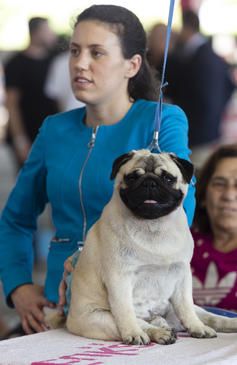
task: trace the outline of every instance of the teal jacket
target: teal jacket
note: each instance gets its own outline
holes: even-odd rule
[[[67,112],[54,115],[46,118],[32,147],[30,154],[19,175],[14,188],[10,195],[2,214],[0,222],[0,273],[3,284],[4,291],[10,305],[10,294],[17,287],[26,283],[32,283],[33,250],[32,245],[33,236],[36,229],[37,219],[44,209],[46,204],[50,202],[52,213],[52,219],[55,229],[55,236],[49,244],[49,252],[47,260],[47,272],[45,286],[45,295],[50,301],[58,302],[58,288],[63,272],[63,264],[66,258],[74,253],[82,242],[83,224],[87,231],[99,217],[103,208],[112,195],[113,183],[110,179],[110,175],[113,161],[120,155],[134,149],[146,148],[150,144],[153,134],[156,103],[139,99],[133,105],[123,119],[113,125],[99,127],[94,147],[88,156],[88,144],[91,140],[92,128],[87,127],[83,122],[85,115],[85,108],[77,109]],[[184,112],[176,106],[164,104],[163,109],[159,143],[162,151],[173,152],[182,158],[189,159],[188,136],[188,124]],[[191,225],[195,206],[194,195],[194,187],[190,185],[188,194],[185,200],[184,205],[188,220]],[[86,159],[88,159],[84,171],[81,183],[81,189],[79,189],[79,178]],[[81,191],[86,220],[83,217],[79,191]]]

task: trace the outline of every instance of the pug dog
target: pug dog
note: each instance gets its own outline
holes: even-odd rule
[[[194,305],[192,295],[192,277],[190,267],[190,262],[193,252],[193,241],[182,204],[193,174],[193,164],[170,153],[154,154],[147,150],[138,150],[123,155],[114,161],[111,178],[115,179],[114,190],[111,200],[105,207],[100,218],[89,231],[81,254],[73,272],[71,291],[71,301],[66,323],[68,330],[74,334],[90,338],[105,340],[120,340],[127,344],[147,344],[151,341],[161,344],[175,343],[177,330],[186,330],[192,337],[203,338],[216,337],[216,331],[228,332],[237,331],[237,319],[232,319],[212,314]]]

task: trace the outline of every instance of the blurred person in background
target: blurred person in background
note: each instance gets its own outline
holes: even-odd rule
[[[161,74],[163,63],[166,38],[167,27],[165,24],[161,23],[157,23],[152,26],[153,27],[149,30],[147,38],[148,48],[148,60],[150,64],[154,67],[159,70]],[[169,49],[171,48],[172,44],[172,42],[171,43],[170,41]],[[172,41],[172,37],[171,36],[171,41]]]
[[[6,101],[9,114],[8,143],[12,146],[18,167],[22,165],[26,158],[32,143],[36,136],[43,119],[48,115],[56,113],[58,110],[56,102],[45,95],[44,88],[45,81],[50,63],[52,59],[54,48],[56,44],[57,38],[55,34],[50,27],[46,18],[39,17],[35,17],[30,19],[28,24],[30,40],[28,47],[24,50],[14,55],[5,65],[6,95]]]
[[[235,89],[228,103],[222,120],[221,127],[221,144],[228,144],[235,143],[237,140],[237,86],[237,37],[235,37],[235,45],[233,49],[232,70],[232,77],[234,81],[235,85]]]
[[[221,146],[211,154],[202,168],[197,179],[196,202],[196,208],[192,232],[195,243],[193,258],[191,263],[193,275],[193,294],[195,303],[199,305],[215,306],[231,310],[237,311],[237,144]]]
[[[1,61],[0,59],[0,144],[5,136],[6,128],[8,117],[8,113],[6,107],[6,102],[5,83],[5,78],[3,65]]]
[[[173,69],[171,64],[170,68],[172,72],[167,89],[168,95],[174,103],[180,106],[186,112],[189,122],[189,141],[192,152],[191,158],[196,167],[200,167],[214,147],[219,142],[220,136],[220,125],[225,108],[235,88],[235,84],[232,79],[229,65],[219,56],[215,53],[209,40],[200,33],[200,27],[198,15],[190,10],[183,11],[182,22],[182,28],[178,37],[172,59]]]
[[[162,75],[165,47],[167,31],[167,26],[160,22],[153,25],[151,29],[149,30],[147,38],[148,48],[148,53],[147,55],[149,64],[159,72],[157,73],[161,76]],[[173,51],[175,47],[177,37],[177,33],[172,30],[170,35],[170,39],[168,51],[168,56],[166,66],[165,76],[165,80],[168,82],[168,86],[163,90],[164,94],[164,99],[169,101],[169,95],[166,91],[169,87],[169,83],[175,84],[175,78],[176,74],[175,69],[176,64],[173,61]]]
[[[70,54],[67,49],[56,56],[52,62],[49,69],[45,84],[45,92],[48,97],[56,101],[57,101],[59,110],[61,111],[65,111],[77,108],[83,106],[84,104],[75,98],[72,91],[71,86],[69,70],[69,60]]]

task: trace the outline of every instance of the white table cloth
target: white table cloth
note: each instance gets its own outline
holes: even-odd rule
[[[171,345],[158,345],[153,343],[147,346],[128,346],[118,342],[110,342],[87,339],[70,334],[64,329],[59,329],[42,333],[20,337],[0,342],[0,365],[73,365],[77,364],[82,365],[233,365],[237,364],[237,334],[218,334],[218,337],[213,339],[196,339],[180,334],[176,343]]]

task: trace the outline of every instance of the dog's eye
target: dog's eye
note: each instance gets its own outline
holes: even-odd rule
[[[125,176],[125,182],[129,183],[130,181],[130,183],[135,181],[138,177],[137,171],[136,173],[135,171]]]
[[[162,171],[161,177],[164,182],[169,185],[171,185],[175,183],[177,179],[172,175],[166,172],[167,171]]]

